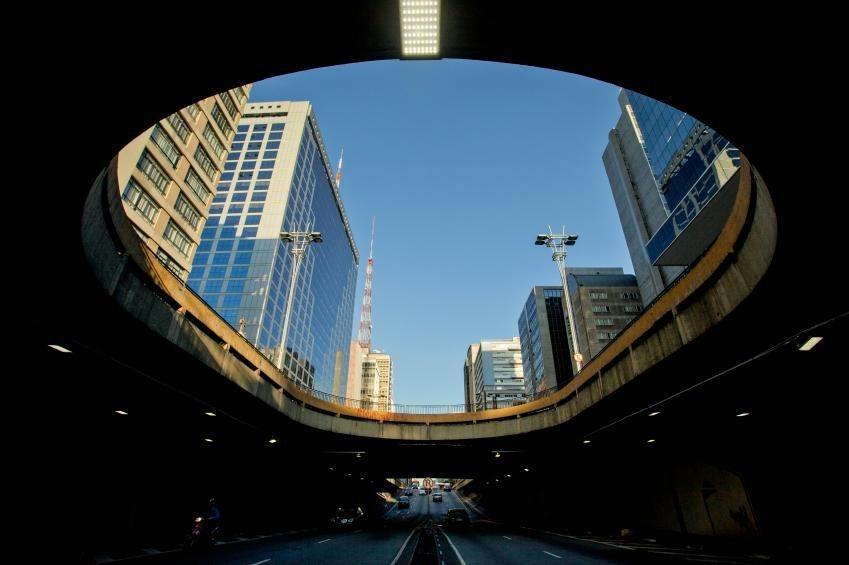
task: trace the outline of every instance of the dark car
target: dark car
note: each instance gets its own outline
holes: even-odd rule
[[[349,528],[360,522],[364,519],[364,514],[360,507],[339,507],[331,518],[330,523],[332,527],[341,528]]]
[[[445,519],[445,524],[447,525],[460,526],[462,527],[470,525],[470,520],[467,510],[460,508],[452,508],[447,511]]]
[[[410,506],[410,501],[408,496],[404,495],[398,498],[398,508],[409,508]]]
[[[432,497],[433,502],[442,502],[442,493],[438,492],[433,492]]]
[[[452,486],[450,485],[445,485],[443,488],[444,491],[447,492],[451,492],[452,490]]]

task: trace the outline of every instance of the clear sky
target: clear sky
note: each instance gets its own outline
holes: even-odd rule
[[[481,340],[517,336],[517,319],[533,285],[557,285],[560,280],[547,248],[532,245],[536,235],[551,225],[581,236],[566,258],[569,266],[623,267],[628,274],[633,271],[601,158],[609,132],[618,118],[617,87],[581,76],[530,67],[462,60],[384,61],[325,68],[268,79],[254,85],[250,101],[309,100],[313,105],[333,166],[344,146],[342,196],[362,258],[352,328],[354,338],[358,327],[372,215],[376,216],[375,265],[373,288],[373,347],[391,353],[395,364],[395,403],[418,404],[460,404],[464,402],[462,367],[468,345]]]

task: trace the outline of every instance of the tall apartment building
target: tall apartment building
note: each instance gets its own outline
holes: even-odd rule
[[[463,369],[464,381],[464,386],[465,408],[466,412],[476,411],[479,404],[476,391],[476,383],[475,378],[476,372],[474,363],[480,348],[480,344],[472,344],[468,347]]]
[[[380,389],[381,373],[378,361],[374,359],[365,358],[363,362],[362,367],[362,376],[360,398],[362,407],[374,410],[380,410]]]
[[[368,351],[362,346],[358,340],[352,340],[350,345],[348,371],[345,394],[342,396],[355,401],[361,400],[363,365]]]
[[[279,238],[280,231],[320,231],[324,242],[311,244],[303,258],[294,294],[285,354],[281,368],[288,376],[309,387],[337,395],[345,393],[354,297],[359,256],[311,103],[278,101],[247,103],[221,173],[188,283],[231,324],[243,328],[243,335],[270,359],[277,363],[293,260],[288,245]]]
[[[727,219],[736,191],[736,183],[729,183],[739,168],[739,151],[715,131],[681,111],[633,91],[621,90],[619,97],[622,113],[615,129],[611,131],[603,159],[643,298],[647,304],[702,253],[718,234]]]
[[[626,326],[643,310],[643,302],[635,275],[625,274],[621,268],[572,268],[567,276],[569,293],[572,303],[579,349],[587,361],[599,353]]]
[[[393,377],[394,368],[391,356],[384,352],[377,350],[373,350],[366,355],[366,361],[376,363],[379,373],[379,377],[377,387],[377,397],[376,401],[377,409],[383,411],[392,411],[392,406],[394,402]]]
[[[493,340],[481,340],[474,362],[475,380],[475,411],[487,409],[504,407],[522,403],[526,401],[520,342],[518,336],[511,339]]]
[[[534,286],[519,316],[518,325],[526,393],[530,395],[554,387],[561,387],[573,378],[574,374],[572,361],[573,357],[566,305],[563,299],[563,286]]]
[[[228,149],[252,85],[246,85],[207,98],[171,114],[141,134],[118,153],[118,178],[125,210],[139,236],[168,268],[183,280],[187,278],[209,214],[214,186],[221,175]]]

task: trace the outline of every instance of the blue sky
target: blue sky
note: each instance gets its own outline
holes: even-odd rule
[[[518,315],[533,285],[560,283],[548,249],[532,245],[536,235],[550,224],[581,236],[566,261],[572,266],[623,267],[627,273],[633,271],[601,159],[608,133],[618,118],[617,87],[581,76],[530,67],[462,60],[434,61],[382,61],[326,68],[272,78],[255,84],[250,101],[309,100],[313,105],[333,164],[344,146],[342,195],[362,258],[351,334],[357,331],[372,215],[376,216],[375,265],[373,292],[373,347],[392,354],[395,365],[395,402],[410,404],[451,404],[464,402],[462,368],[467,346],[478,340],[516,336]]]

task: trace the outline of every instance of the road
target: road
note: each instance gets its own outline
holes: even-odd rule
[[[211,551],[197,557],[178,553],[133,560],[133,563],[154,565],[167,564],[194,564],[277,565],[287,563],[322,564],[407,565],[418,540],[417,527],[432,519],[441,565],[477,565],[497,563],[523,565],[553,563],[607,564],[612,563],[653,563],[685,560],[736,563],[741,561],[708,559],[706,555],[673,553],[665,554],[598,540],[580,539],[561,534],[508,527],[482,518],[470,511],[471,523],[467,528],[443,526],[447,511],[452,508],[466,508],[455,492],[445,492],[442,502],[432,502],[432,495],[412,495],[410,509],[391,508],[379,527],[366,527],[349,530],[324,530],[251,542],[217,546]]]

